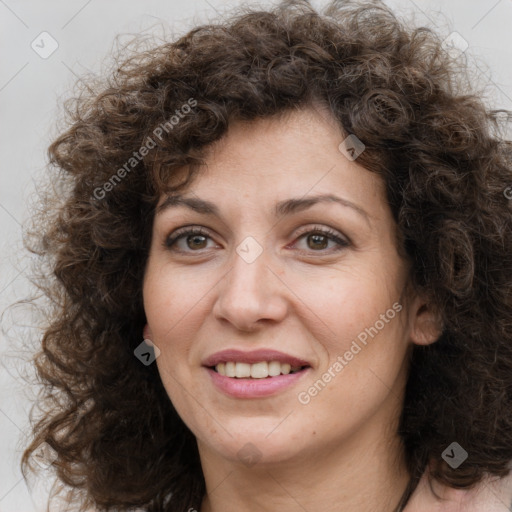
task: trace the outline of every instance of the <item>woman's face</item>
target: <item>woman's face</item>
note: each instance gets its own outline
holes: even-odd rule
[[[396,252],[396,227],[386,200],[383,180],[343,154],[338,148],[344,138],[332,118],[311,109],[291,113],[286,119],[231,124],[228,134],[207,158],[207,168],[179,198],[161,197],[155,219],[143,290],[148,325],[144,333],[161,350],[156,362],[164,385],[176,410],[197,438],[200,451],[235,462],[286,462],[330,452],[334,446],[350,446],[355,439],[380,440],[396,426],[407,369],[404,361],[412,340],[420,302],[403,294],[409,268]],[[287,374],[290,368],[301,370]]]

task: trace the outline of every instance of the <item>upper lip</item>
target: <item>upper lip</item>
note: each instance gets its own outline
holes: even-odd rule
[[[226,349],[208,356],[203,362],[203,366],[212,367],[223,362],[239,362],[251,364],[267,361],[277,361],[283,364],[289,363],[292,367],[311,366],[308,362],[299,358],[280,352],[270,349],[262,349],[250,351],[243,351],[236,349]]]

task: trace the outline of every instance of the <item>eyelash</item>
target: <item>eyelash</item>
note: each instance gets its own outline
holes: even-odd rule
[[[298,235],[298,239],[308,235],[318,234],[326,236],[328,239],[337,243],[339,247],[329,250],[312,250],[306,251],[298,249],[301,254],[314,252],[323,253],[329,253],[336,252],[351,245],[349,241],[339,237],[337,233],[331,229],[323,227],[315,226]],[[194,227],[183,227],[174,232],[172,236],[167,237],[164,243],[165,248],[173,250],[174,244],[181,238],[192,235],[200,235],[211,238],[208,232],[202,228]],[[178,250],[178,252],[201,252],[201,249],[196,251],[192,250],[188,251],[184,251]]]

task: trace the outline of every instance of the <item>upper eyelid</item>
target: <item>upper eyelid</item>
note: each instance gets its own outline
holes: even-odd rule
[[[299,229],[295,236],[301,236],[310,232],[318,231],[322,232],[326,234],[330,234],[329,231],[335,232],[338,236],[349,239],[345,234],[339,231],[338,229],[327,226],[321,226],[318,224],[313,224],[313,225],[304,227]],[[165,238],[170,238],[172,234],[173,237],[178,236],[185,234],[190,231],[202,231],[209,236],[211,236],[211,229],[207,228],[203,226],[194,224],[182,226],[171,231]]]
[[[319,232],[341,246],[339,242],[333,239],[334,236],[340,239],[340,241],[344,242],[348,245],[352,245],[352,241],[348,236],[336,229],[328,226],[322,226],[317,223],[299,229],[298,232],[293,235],[296,238],[300,238],[311,233]],[[206,236],[215,241],[210,229],[204,227],[199,225],[192,224],[179,227],[165,237],[164,245],[167,245],[170,239],[174,243],[182,237],[188,234],[197,234]]]

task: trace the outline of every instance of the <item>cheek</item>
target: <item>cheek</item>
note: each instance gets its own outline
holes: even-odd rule
[[[400,302],[400,293],[395,281],[382,280],[383,273],[369,272],[364,275],[353,276],[331,283],[321,298],[316,296],[315,309],[324,322],[317,322],[320,327],[314,334],[326,354],[312,388],[302,389],[301,404],[309,400],[314,403],[312,408],[319,417],[326,414],[325,423],[336,422],[328,413],[333,407],[352,412],[357,416],[364,416],[380,407],[394,386],[401,371],[407,348],[404,318],[405,308]]]
[[[387,404],[400,405],[393,397],[399,396],[402,370],[407,347],[400,316],[403,310],[396,312],[400,305],[395,301],[395,309],[390,302],[381,308],[365,303],[361,304],[354,301],[345,308],[336,325],[331,326],[334,331],[329,338],[321,341],[328,355],[309,385],[300,389],[301,395],[297,398],[304,407],[303,412],[308,421],[322,424],[325,429],[334,434],[340,430],[352,428],[370,417]],[[332,410],[340,411],[344,414],[332,416]],[[379,316],[384,314],[384,320]]]
[[[144,305],[147,319],[152,335],[152,340],[160,350],[160,354],[155,362],[163,384],[169,398],[179,415],[192,430],[196,430],[193,411],[187,389],[191,389],[194,377],[191,373],[189,355],[191,334],[191,323],[192,315],[197,313],[193,294],[185,292],[182,288],[181,278],[170,279],[164,275],[158,275],[154,273],[148,275],[144,288]]]
[[[379,334],[389,333],[398,327],[395,317],[399,314],[396,310],[401,308],[392,305],[399,302],[400,292],[399,282],[391,275],[392,271],[375,271],[369,264],[366,268],[353,266],[347,270],[340,270],[324,278],[320,276],[313,280],[298,276],[293,289],[302,304],[299,314],[315,333],[329,351],[338,353],[345,350],[358,335],[376,324]]]
[[[195,320],[201,314],[208,299],[208,293],[216,285],[211,273],[203,279],[198,278],[197,271],[189,269],[174,269],[170,271],[162,267],[150,269],[145,279],[143,292],[145,313],[154,337],[154,342],[168,344],[170,339],[183,339],[183,333],[188,330],[193,329],[194,325],[200,325],[199,321]],[[182,333],[178,337],[177,333]]]
[[[207,314],[211,307],[207,293],[215,284],[197,278],[197,272],[187,269],[183,272],[179,269],[175,269],[171,272],[163,267],[158,268],[154,265],[147,273],[143,289],[145,310],[147,321],[152,333],[152,340],[160,350],[160,355],[156,361],[164,385],[173,402],[181,402],[184,386],[189,387],[194,378],[191,372],[192,367],[198,363],[191,358],[190,351]]]

